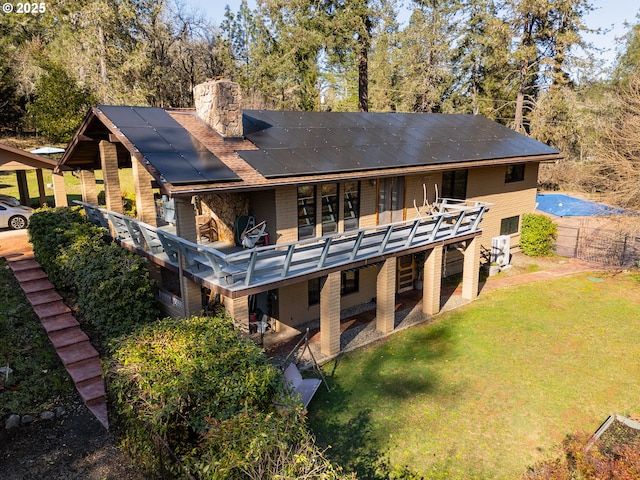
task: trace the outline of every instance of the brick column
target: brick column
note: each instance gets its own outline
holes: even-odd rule
[[[103,174],[104,187],[106,204],[106,208],[118,213],[124,213],[119,177],[118,167],[117,150],[116,145],[105,140],[99,142],[99,147],[101,162],[101,166]]]
[[[424,314],[431,315],[437,314],[440,310],[441,283],[442,269],[442,264],[443,246],[437,246],[426,252],[426,259],[424,265],[424,269],[423,276],[424,280],[423,295],[423,306],[422,310]]]
[[[98,199],[96,181],[94,172],[89,170],[80,170],[81,191],[82,195],[82,201],[94,205],[99,205]]]
[[[64,175],[62,172],[59,174],[52,174],[52,179],[54,194],[54,203],[56,207],[64,207],[68,206],[68,202],[64,177]]]
[[[469,241],[464,252],[463,274],[462,285],[462,299],[473,300],[478,296],[479,280],[480,252],[480,241],[478,236]]]
[[[184,307],[184,315],[188,316],[200,314],[202,307],[202,301],[201,286],[183,275],[183,271],[186,267],[186,261],[180,252],[180,274],[181,296]],[[195,214],[193,206],[188,199],[184,199],[174,198],[175,207],[176,227],[176,234],[180,237],[195,243],[197,238],[196,231],[196,227]]]
[[[388,333],[394,330],[395,322],[395,306],[397,257],[386,259],[377,275],[376,292],[376,329],[383,333]]]
[[[341,272],[330,273],[327,277],[323,277],[320,282],[320,324],[321,352],[325,355],[334,355],[340,352],[340,294]]]
[[[228,315],[233,319],[233,323],[235,328],[243,332],[249,332],[249,306],[248,297],[244,296],[244,297],[233,298],[224,297],[224,305]]]
[[[142,166],[136,157],[131,158],[136,200],[137,219],[150,225],[157,226],[157,222],[154,195],[152,185],[153,178],[143,165]]]

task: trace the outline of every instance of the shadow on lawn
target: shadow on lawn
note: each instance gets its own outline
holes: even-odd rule
[[[348,472],[355,472],[359,478],[378,480],[387,479],[393,470],[397,478],[412,478],[398,475],[398,466],[390,467],[384,433],[374,430],[372,419],[374,408],[403,408],[404,400],[416,395],[437,394],[441,386],[435,363],[450,354],[454,336],[452,326],[436,325],[425,328],[416,328],[399,338],[384,343],[362,354],[362,358],[344,363],[340,357],[331,365],[324,365],[331,392],[321,389],[314,400],[316,408],[312,408],[309,417],[311,427],[316,434],[319,445],[330,448],[327,452],[328,456]],[[410,472],[406,467],[399,467],[404,472]]]

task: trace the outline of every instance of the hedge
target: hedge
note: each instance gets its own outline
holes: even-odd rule
[[[91,325],[104,344],[140,325],[159,318],[159,308],[154,296],[155,284],[151,279],[144,259],[107,240],[106,230],[89,223],[77,209],[63,207],[54,209],[46,208],[36,211],[30,219],[29,236],[34,248],[34,254],[56,288],[65,292],[77,306],[83,322]]]
[[[557,225],[549,218],[543,215],[537,214],[523,214],[520,242],[520,249],[525,255],[537,257],[538,256],[548,256],[554,254],[554,243],[557,237]]]

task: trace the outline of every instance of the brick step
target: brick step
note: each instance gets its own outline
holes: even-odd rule
[[[74,381],[74,383],[79,383],[90,379],[99,377],[102,379],[103,371],[101,361],[97,358],[92,358],[84,360],[68,365],[66,368],[68,372]]]
[[[68,328],[75,327],[79,327],[79,322],[75,319],[71,313],[62,313],[64,314],[56,315],[52,316],[41,319],[41,323],[45,329],[46,332],[49,333]]]
[[[81,330],[79,326],[68,328],[48,333],[49,338],[56,349],[67,346],[89,341],[89,337]]]
[[[33,305],[33,309],[40,319],[43,319],[48,317],[55,316],[66,313],[71,313],[71,311],[62,301],[53,302],[34,306]]]
[[[21,287],[26,294],[30,293],[47,290],[53,289],[55,288],[48,278],[41,278],[37,279],[23,282],[21,282]]]
[[[83,401],[88,405],[95,405],[105,401],[106,397],[106,393],[104,383],[102,377],[95,377],[82,382],[76,383],[76,387]]]
[[[14,275],[20,283],[43,278],[48,278],[47,274],[40,268],[35,268],[33,269],[18,271],[14,272]]]
[[[96,349],[87,340],[86,342],[76,343],[76,344],[63,347],[57,349],[58,356],[60,357],[65,367],[71,364],[75,363],[95,357],[99,359],[99,355]]]
[[[48,290],[44,290],[28,293],[26,295],[29,302],[34,306],[50,303],[57,301],[62,301],[62,297],[57,293],[55,289]]]
[[[109,427],[108,421],[107,406],[106,402],[99,402],[101,403],[86,405],[93,414],[101,423],[107,430]]]
[[[40,264],[33,258],[18,257],[18,258],[12,260],[8,258],[8,264],[12,271],[15,272],[33,269],[37,268],[41,268]]]

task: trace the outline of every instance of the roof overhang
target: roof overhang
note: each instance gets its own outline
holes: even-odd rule
[[[45,169],[52,170],[56,167],[57,163],[56,161],[16,148],[4,144],[0,144],[0,171],[13,171],[24,170]]]

